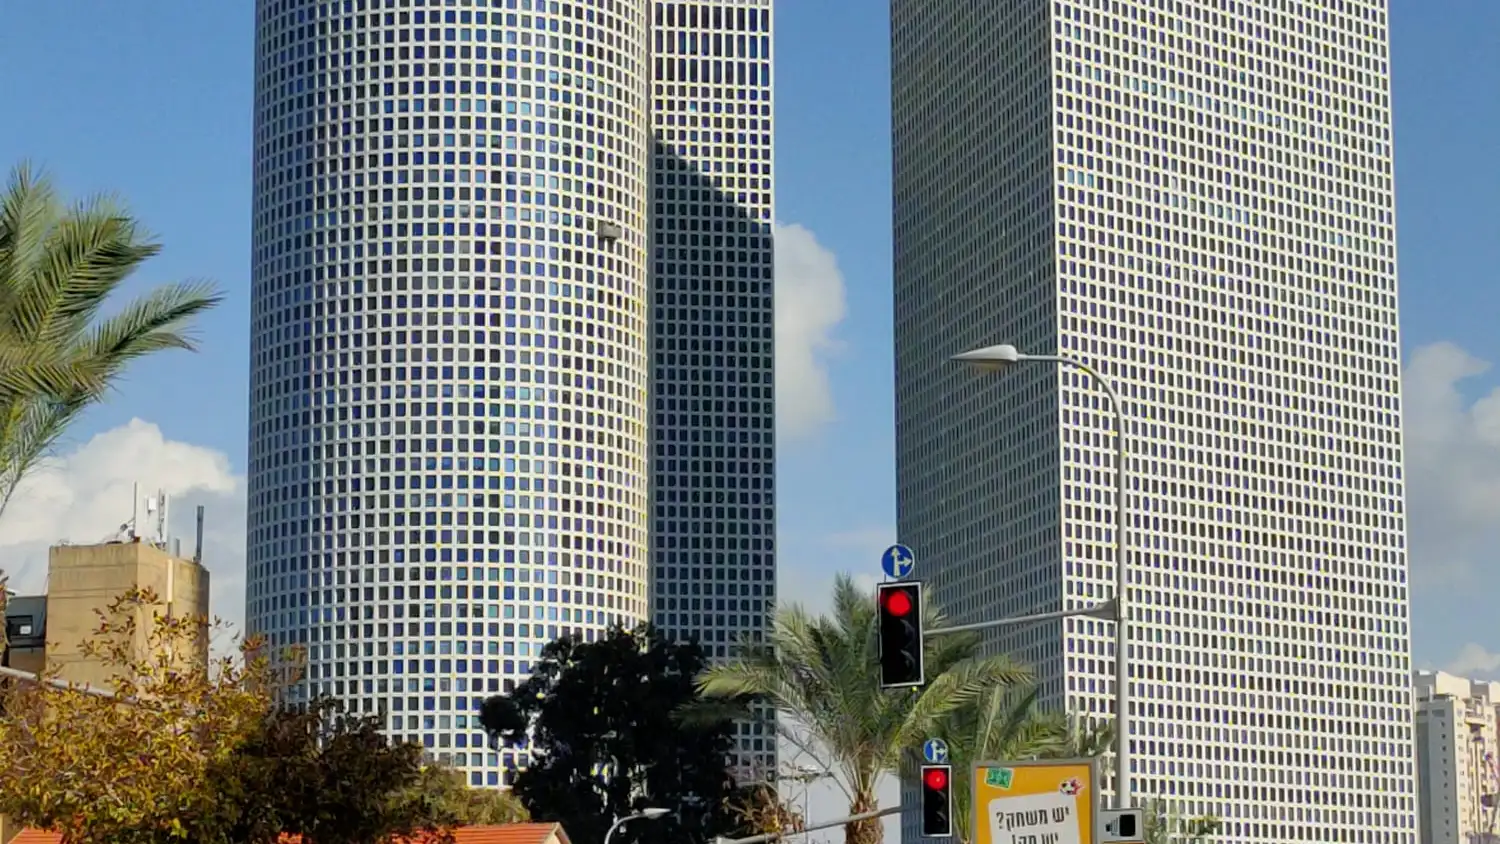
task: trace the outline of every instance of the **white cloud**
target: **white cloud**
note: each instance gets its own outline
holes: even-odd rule
[[[818,242],[812,231],[798,224],[775,225],[775,295],[776,393],[778,434],[790,437],[805,436],[834,418],[834,403],[827,368],[827,357],[840,348],[832,333],[846,315],[845,284],[834,254]]]
[[[1493,679],[1500,675],[1500,654],[1492,653],[1479,644],[1471,642],[1464,645],[1450,663],[1441,670],[1455,675],[1471,679]]]
[[[1494,388],[1470,404],[1460,391],[1461,383],[1487,372],[1490,365],[1451,343],[1443,342],[1416,349],[1406,364],[1403,381],[1405,434],[1413,580],[1422,586],[1461,581],[1484,563],[1495,563],[1494,550],[1500,537],[1500,388]]]
[[[48,548],[62,541],[87,545],[112,539],[133,514],[133,485],[138,484],[143,498],[163,489],[170,496],[169,535],[181,540],[183,556],[193,555],[196,505],[205,505],[204,563],[211,576],[211,612],[240,630],[244,613],[245,519],[245,487],[243,478],[233,474],[228,456],[215,450],[166,439],[157,425],[137,419],[99,434],[72,451],[46,461],[24,480],[0,520],[0,565],[9,576],[11,589],[20,594],[39,594],[45,592]],[[139,513],[142,536],[151,536],[143,503]]]

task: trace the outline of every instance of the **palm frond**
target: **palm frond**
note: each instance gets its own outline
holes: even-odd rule
[[[101,197],[64,210],[49,181],[22,165],[16,168],[0,201],[0,514],[24,477],[47,455],[80,412],[100,399],[131,361],[168,348],[194,349],[188,329],[192,319],[223,301],[210,285],[196,283],[166,285],[128,303],[115,316],[99,318],[110,297],[139,266],[161,250],[117,203]]]
[[[14,402],[0,413],[0,514],[4,511],[23,478],[45,457],[52,446],[86,405],[81,401],[62,402],[37,400],[29,402]]]
[[[931,680],[912,706],[911,711],[896,738],[898,745],[906,747],[917,747],[940,726],[942,719],[963,707],[971,704],[989,690],[999,687],[1011,687],[1030,683],[1034,677],[1031,670],[1003,656],[971,658],[958,663]]]
[[[0,282],[0,314],[8,315],[12,312],[11,299],[16,295],[15,280],[27,277],[42,253],[42,245],[59,211],[56,195],[49,180],[33,171],[28,164],[22,163],[12,170],[5,192],[0,198]]]
[[[43,242],[42,253],[29,276],[16,279],[17,295],[12,305],[12,328],[31,343],[69,343],[92,322],[108,297],[141,263],[160,252],[159,244],[140,242],[134,222],[110,204],[97,203],[81,206],[55,222]]]
[[[80,355],[84,361],[96,361],[99,368],[112,375],[136,358],[156,352],[170,349],[197,350],[192,337],[185,329],[191,319],[220,304],[223,298],[212,285],[196,282],[164,286],[131,303],[118,314],[105,320],[90,331],[79,345]]]

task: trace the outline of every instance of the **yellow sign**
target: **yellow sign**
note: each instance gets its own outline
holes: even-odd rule
[[[1094,844],[1093,827],[1098,805],[1094,759],[983,763],[976,765],[973,775],[973,844]]]

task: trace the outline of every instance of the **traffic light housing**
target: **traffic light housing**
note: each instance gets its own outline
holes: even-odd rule
[[[920,770],[922,796],[921,801],[922,837],[953,837],[952,818],[951,765],[923,765]]]
[[[922,595],[920,581],[881,584],[876,588],[879,619],[881,688],[911,687],[920,686],[925,682],[923,654],[923,634],[921,614]]]

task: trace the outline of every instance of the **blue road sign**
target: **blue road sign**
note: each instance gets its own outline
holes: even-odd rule
[[[932,764],[944,764],[948,762],[949,754],[948,746],[944,740],[937,738],[930,738],[923,744],[923,754],[926,761]]]
[[[912,550],[907,546],[900,544],[889,546],[883,554],[881,560],[882,569],[887,576],[894,579],[901,579],[906,577],[913,571],[915,559]]]

